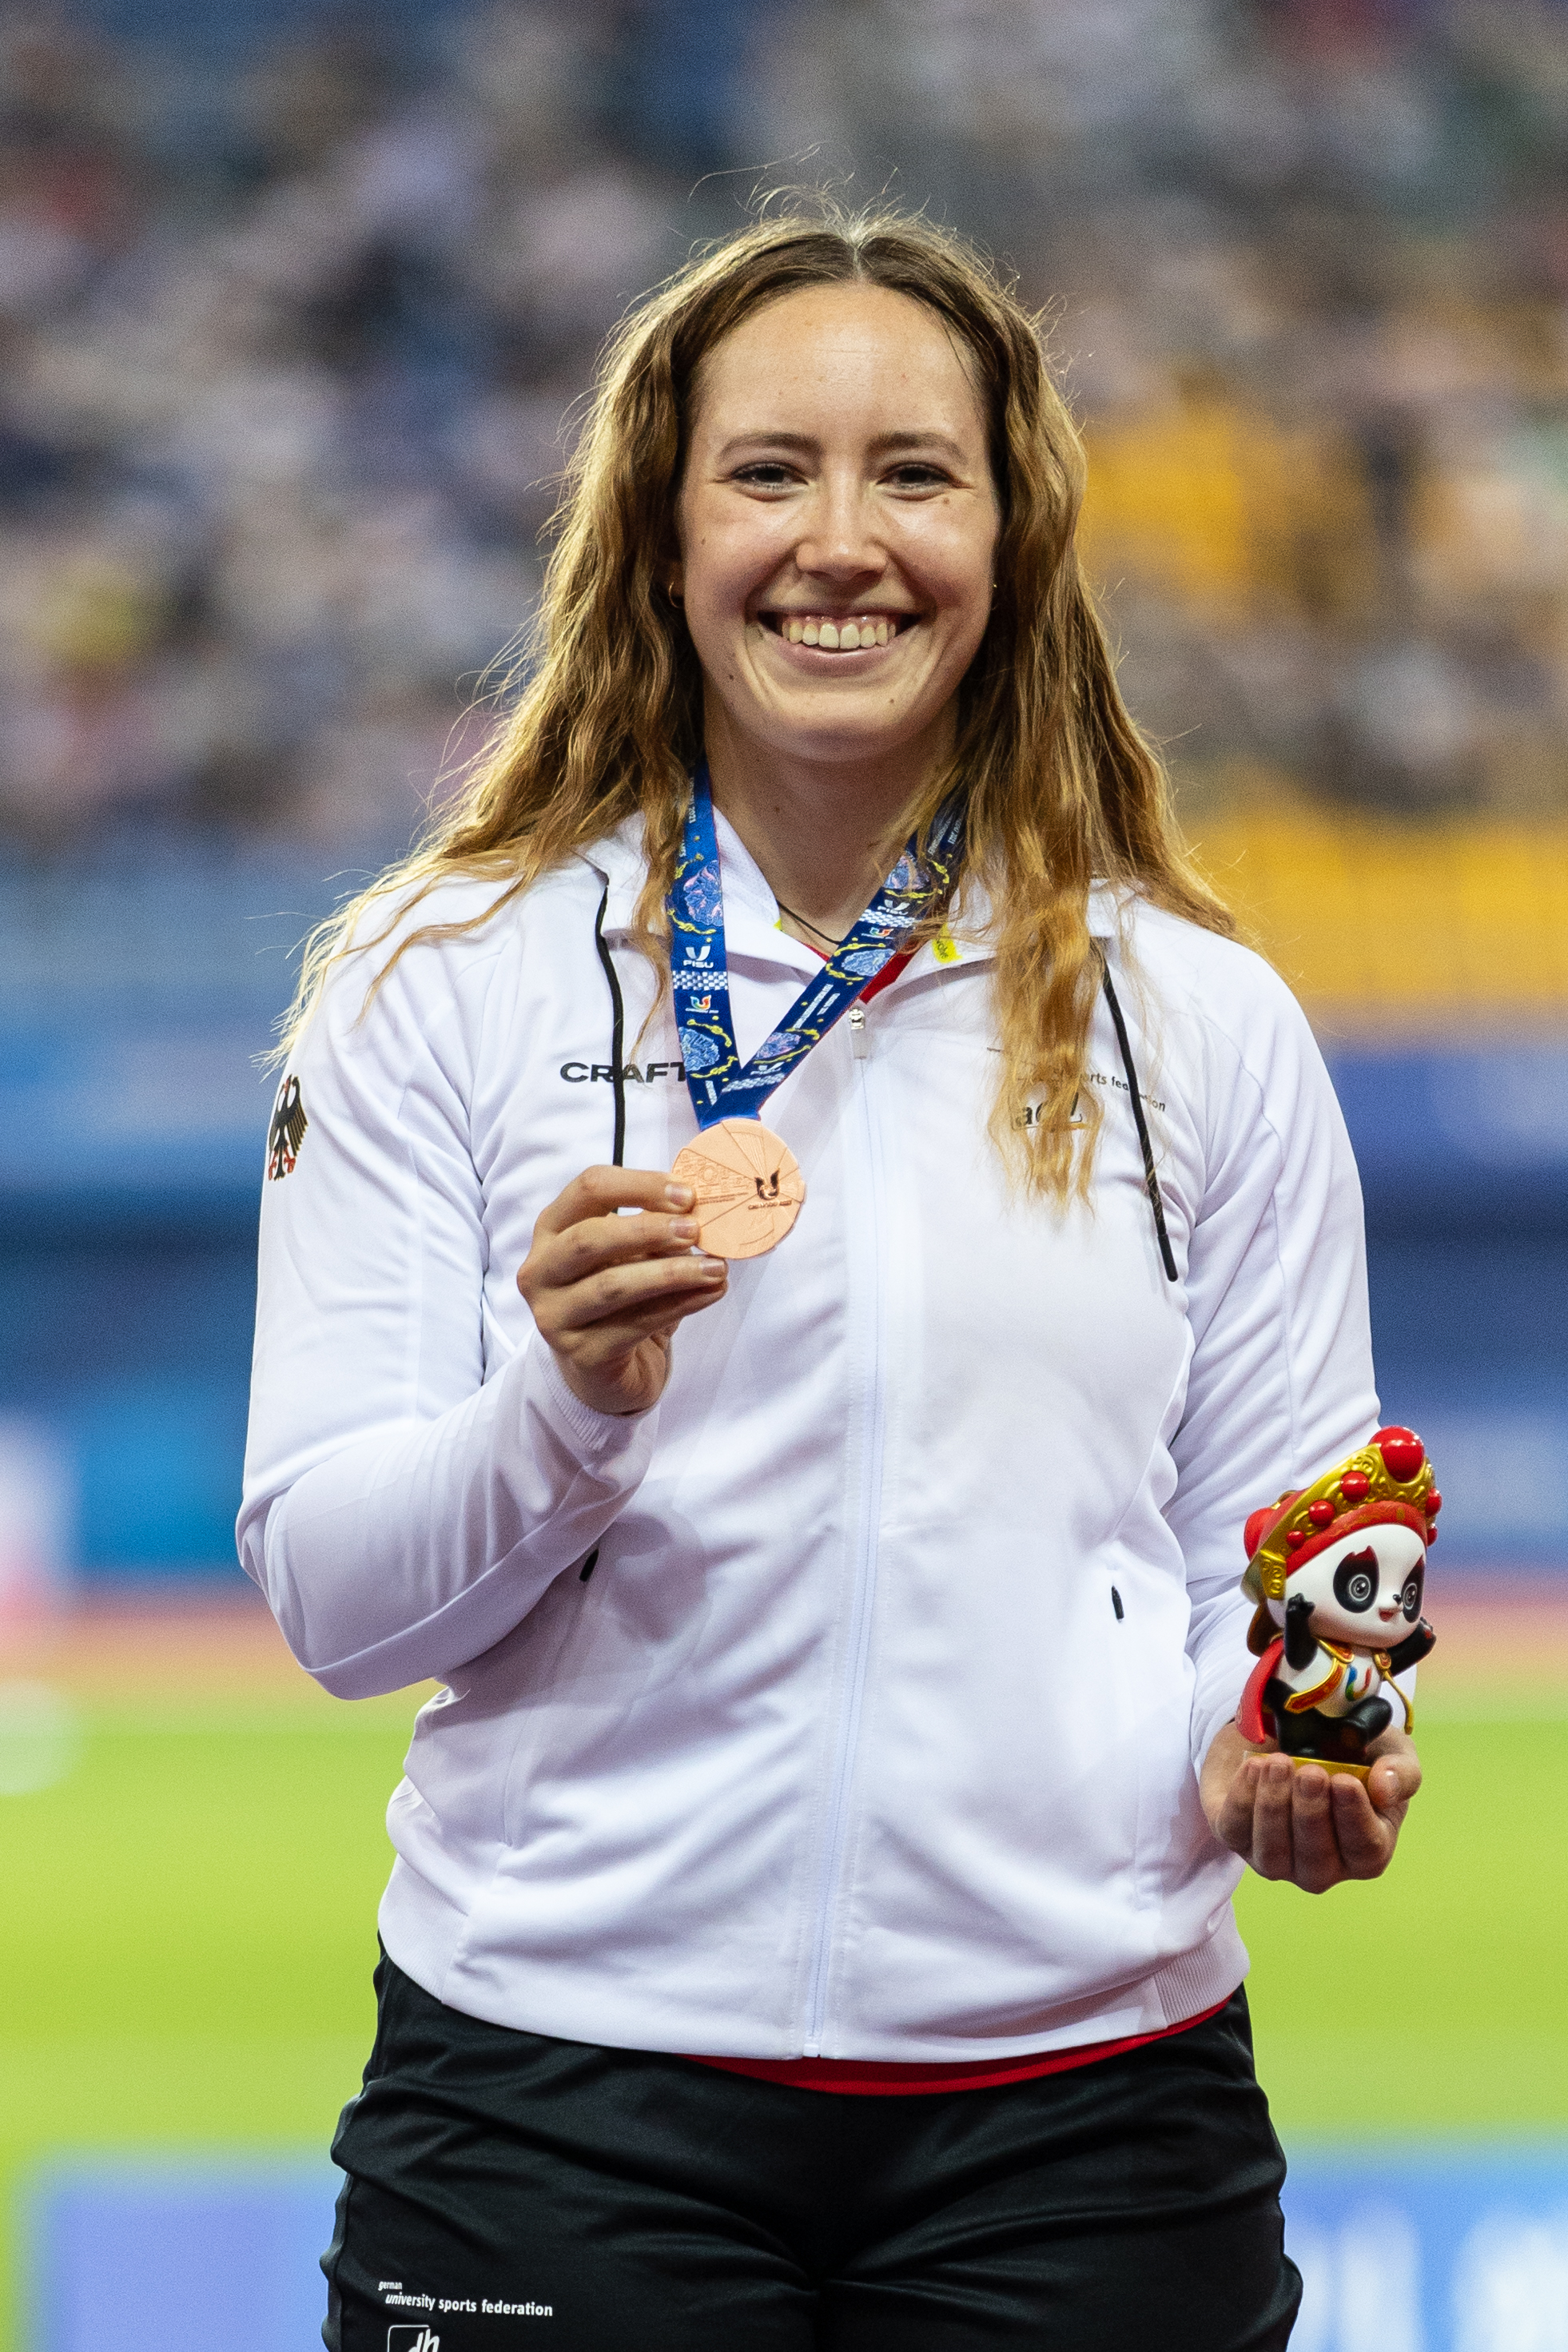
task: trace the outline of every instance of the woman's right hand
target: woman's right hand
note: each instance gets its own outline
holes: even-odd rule
[[[671,1336],[680,1321],[725,1295],[727,1264],[695,1251],[700,1227],[689,1213],[695,1202],[691,1190],[658,1172],[596,1165],[574,1179],[537,1220],[531,1252],[517,1274],[517,1284],[574,1394],[595,1411],[620,1416],[646,1411],[658,1402],[668,1377]],[[616,1214],[623,1208],[637,1209],[637,1216]]]

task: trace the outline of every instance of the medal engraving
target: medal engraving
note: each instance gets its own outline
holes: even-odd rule
[[[711,1255],[733,1261],[769,1253],[791,1230],[805,1196],[805,1181],[795,1159],[783,1140],[755,1119],[728,1118],[709,1127],[677,1156],[671,1172],[672,1181],[691,1186],[696,1197],[692,1213],[699,1223],[700,1246]]]

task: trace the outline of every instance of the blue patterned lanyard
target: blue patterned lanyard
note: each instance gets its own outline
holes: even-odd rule
[[[730,1012],[721,872],[708,770],[704,762],[694,778],[676,879],[667,902],[671,926],[671,978],[682,1061],[699,1127],[705,1129],[728,1117],[759,1118],[763,1103],[879,971],[900,951],[904,937],[945,899],[952,888],[963,835],[963,805],[955,796],[939,814],[923,858],[914,838],[853,929],[746,1066],[742,1066]]]

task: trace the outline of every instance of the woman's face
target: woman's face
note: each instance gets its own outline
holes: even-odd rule
[[[999,510],[989,463],[985,416],[963,344],[919,301],[876,286],[816,287],[782,297],[743,322],[710,352],[699,373],[689,451],[678,506],[679,556],[673,578],[705,676],[710,735],[718,718],[748,742],[812,761],[865,761],[909,748],[923,758],[946,749],[958,688],[987,626]]]

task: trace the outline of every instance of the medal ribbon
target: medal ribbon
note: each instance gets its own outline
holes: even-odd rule
[[[881,970],[901,950],[904,938],[950,894],[963,836],[963,807],[956,796],[940,811],[923,857],[914,836],[863,914],[747,1065],[742,1064],[731,1018],[721,871],[708,770],[703,762],[694,778],[675,882],[666,903],[671,925],[671,980],[682,1061],[698,1124],[703,1129],[728,1117],[759,1118],[763,1103]]]

